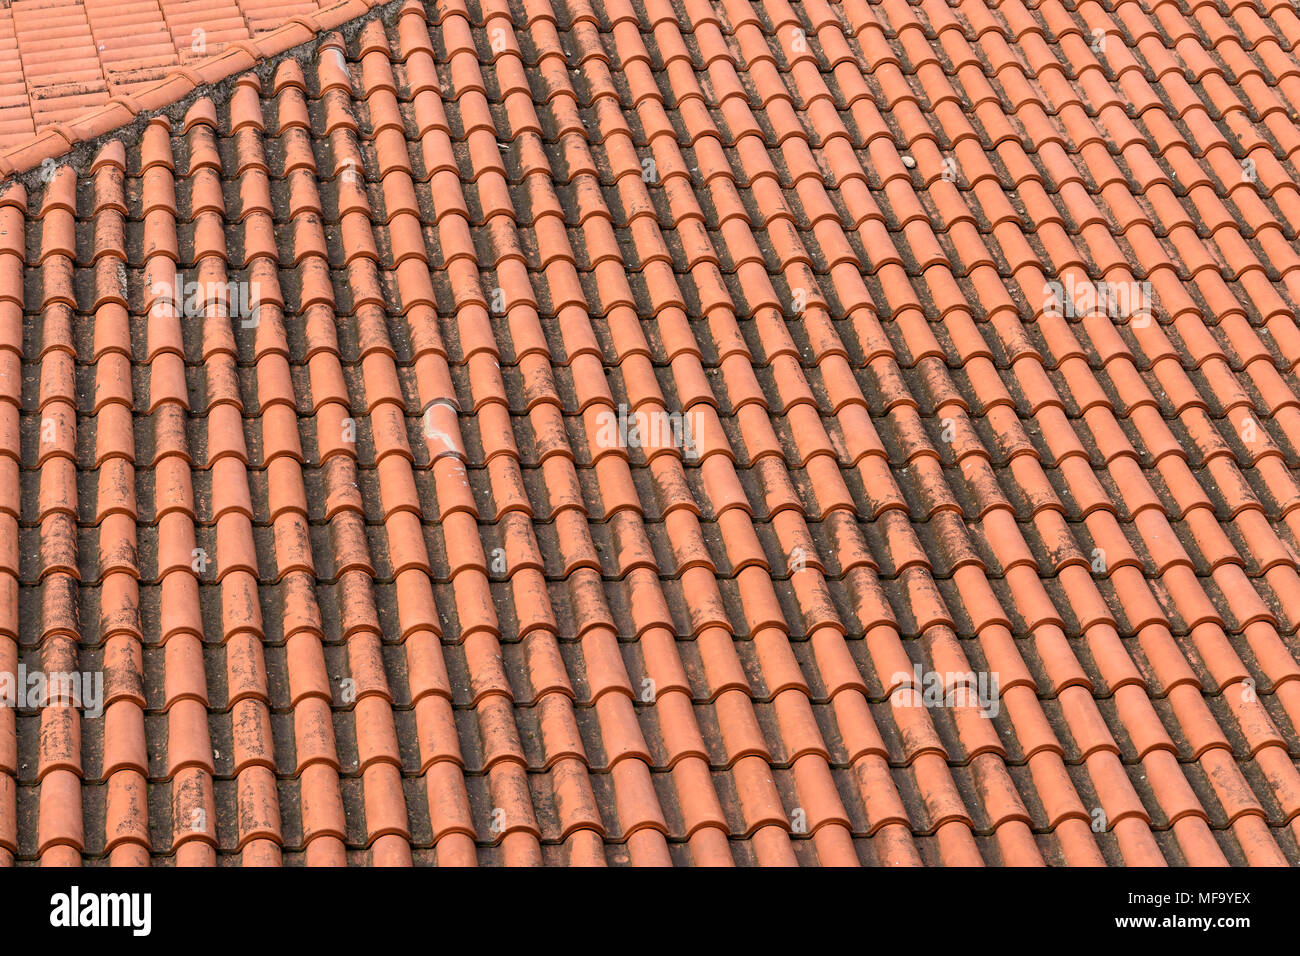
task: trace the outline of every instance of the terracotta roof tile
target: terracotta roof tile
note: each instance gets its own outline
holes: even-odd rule
[[[66,690],[0,712],[0,862],[142,864],[1300,864],[1300,556],[1300,365],[1296,17],[1289,5],[953,0],[680,0],[444,0],[322,36],[315,52],[100,147],[96,157],[0,193],[0,671],[103,674],[102,710]],[[212,43],[242,42],[314,7],[167,4],[63,10],[67,49],[93,35],[108,80],[186,63],[185,31],[209,22]],[[17,47],[33,95],[71,60],[24,46],[24,0],[14,0]],[[25,122],[0,99],[0,124]]]
[[[0,136],[7,140],[13,140],[31,136],[34,131],[29,100],[16,37],[12,10],[8,7],[0,8]]]

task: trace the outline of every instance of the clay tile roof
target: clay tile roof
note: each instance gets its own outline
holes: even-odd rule
[[[149,99],[129,133],[0,186],[0,672],[50,677],[48,693],[0,708],[0,862],[155,864],[1300,864],[1300,333],[1299,18],[1288,0],[844,0],[444,0],[373,13],[348,5],[214,3],[243,61],[227,85]],[[18,0],[0,12],[0,65],[21,59],[27,94],[6,90],[5,136],[27,121],[75,134],[75,111],[154,70],[214,81],[179,52],[198,4],[164,2],[123,35],[121,4]],[[24,24],[35,8],[64,18],[69,51],[52,63]],[[280,57],[237,40],[283,23],[309,51]]]
[[[4,0],[0,5],[0,176],[22,172],[66,152],[70,146],[119,128],[141,113],[179,101],[202,86],[241,72],[361,15],[381,0]]]

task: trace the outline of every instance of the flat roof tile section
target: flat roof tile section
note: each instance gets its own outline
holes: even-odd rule
[[[0,862],[150,864],[1288,865],[1300,863],[1300,379],[1296,16],[1288,5],[1085,2],[686,0],[441,0],[324,40],[311,60],[240,77],[227,101],[200,97],[180,124],[163,118],[34,188],[0,191],[0,670],[103,674],[103,696],[65,691],[0,710]]]
[[[292,18],[313,12],[318,8],[315,0],[259,0],[245,6],[245,16],[251,33],[255,35],[273,30]]]
[[[250,39],[249,28],[239,4],[234,0],[159,0],[159,4],[182,64],[190,65],[199,60],[219,54],[230,44]]]
[[[109,96],[98,49],[87,18],[85,4],[77,0],[14,0],[11,6],[18,45],[35,128],[70,120],[91,107],[103,104]]]
[[[8,6],[0,7],[0,141],[17,140],[29,137],[34,133],[30,104],[18,48],[12,11]]]
[[[157,0],[84,0],[84,5],[92,30],[105,78],[114,89],[129,92],[136,86],[156,81],[179,64],[178,52],[173,42]]]

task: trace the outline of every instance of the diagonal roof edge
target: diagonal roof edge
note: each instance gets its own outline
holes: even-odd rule
[[[189,98],[195,92],[257,67],[272,58],[311,43],[322,34],[400,4],[401,0],[341,0],[313,14],[295,16],[283,25],[255,39],[231,44],[221,52],[191,66],[178,66],[163,77],[131,94],[118,96],[84,114],[74,121],[55,124],[44,128],[21,144],[0,152],[0,181],[10,179],[67,154],[76,146],[129,126],[139,117],[153,114]]]

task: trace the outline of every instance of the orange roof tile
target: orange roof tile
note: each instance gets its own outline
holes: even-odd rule
[[[506,864],[1300,864],[1300,382],[1297,14],[1288,2],[1025,0],[641,0],[409,0],[399,12],[255,76],[69,164],[0,191],[0,673],[89,674],[89,683],[0,709],[0,862]],[[138,63],[191,22],[165,2],[113,62]],[[109,8],[67,16],[69,46]]]

